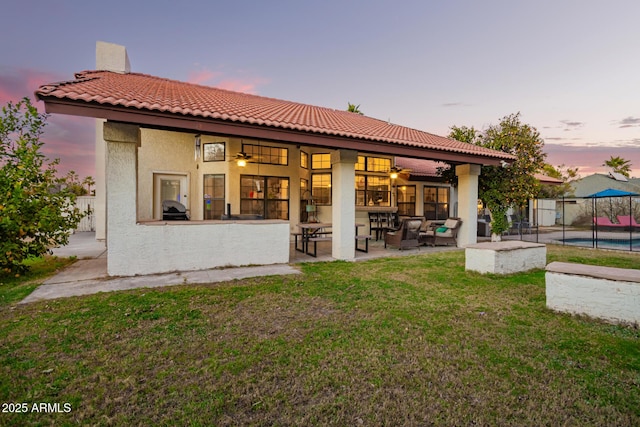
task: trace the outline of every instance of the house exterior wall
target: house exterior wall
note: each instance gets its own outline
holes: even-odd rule
[[[284,263],[289,261],[289,222],[280,220],[270,221],[242,222],[224,221],[171,223],[157,222],[147,224],[138,222],[136,212],[138,189],[136,185],[138,170],[137,148],[138,144],[137,127],[129,125],[106,124],[105,129],[105,139],[107,143],[107,201],[108,274],[126,276],[174,271],[183,271],[242,265]]]
[[[535,200],[531,200],[529,204],[529,212],[528,217],[532,223],[536,223],[540,226],[552,226],[556,224],[556,199],[537,199]]]
[[[305,169],[300,166],[300,146],[217,136],[201,136],[202,146],[209,142],[225,142],[225,161],[206,162],[195,154],[195,134],[139,128],[135,126],[106,123],[104,132],[107,156],[107,209],[108,271],[110,275],[132,275],[258,264],[287,263],[289,258],[291,232],[298,231],[300,207],[300,178],[308,179],[310,185],[313,172],[325,173],[332,170]],[[232,221],[204,220],[203,182],[205,174],[223,174],[225,178],[225,203],[231,203],[232,214],[240,214],[240,176],[247,175],[289,178],[289,220]],[[154,174],[174,174],[187,176],[188,197],[185,203],[192,221],[162,221],[154,211]],[[279,165],[251,162],[240,168],[233,159],[245,143],[288,148],[288,165]],[[333,170],[334,185],[338,186],[342,176],[350,177],[347,183],[342,182],[342,196],[334,190],[334,205],[340,197],[341,206],[351,206],[351,215],[355,213],[354,171],[351,163],[346,175]],[[342,233],[334,229],[336,236],[342,236],[340,250],[333,250],[336,255],[348,260],[353,241],[353,225],[343,227]],[[335,217],[335,205],[317,206],[319,220],[340,227],[340,219]],[[357,210],[356,222],[368,224],[367,210],[371,208],[367,206]],[[416,212],[422,212],[422,185],[416,184]],[[328,151],[307,147],[301,147],[307,154],[324,153]],[[450,199],[450,210],[455,202]]]
[[[137,208],[139,221],[154,220],[154,174],[183,174],[188,176],[189,196],[185,204],[188,211],[193,219],[202,219],[201,210],[198,205],[197,191],[199,179],[194,158],[194,134],[190,134],[146,129],[141,129],[141,144],[138,150],[138,197]]]

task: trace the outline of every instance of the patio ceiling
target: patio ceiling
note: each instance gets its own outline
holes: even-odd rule
[[[234,137],[251,138],[335,149],[349,149],[367,153],[388,154],[418,159],[438,160],[456,164],[466,163],[488,165],[498,165],[502,161],[513,161],[514,157],[506,153],[469,144],[354,113],[236,92],[135,73],[118,73],[106,71],[86,71],[76,74],[74,80],[40,86],[35,94],[38,99],[44,101],[46,112],[106,119],[110,121],[136,124],[145,127],[187,132],[216,134]]]

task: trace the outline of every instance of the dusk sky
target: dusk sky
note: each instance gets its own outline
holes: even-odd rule
[[[132,71],[325,107],[346,110],[348,102],[358,104],[365,115],[445,136],[453,125],[485,129],[507,115],[520,112],[522,121],[536,127],[544,140],[549,164],[577,167],[581,176],[608,171],[600,165],[611,156],[620,156],[632,162],[632,176],[640,177],[640,1],[632,0],[443,1],[428,0],[396,1],[187,1],[52,1],[11,0],[3,2],[0,47],[0,104],[32,95],[40,84],[73,79],[74,73],[95,68],[95,41],[105,41],[126,46]],[[82,177],[94,174],[94,119],[55,115],[49,118],[44,138],[46,156],[61,159],[60,173],[74,169]]]

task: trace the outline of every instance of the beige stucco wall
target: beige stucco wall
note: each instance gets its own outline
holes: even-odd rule
[[[211,135],[201,135],[201,145],[212,142],[225,142],[225,161],[205,162],[203,158],[195,159],[195,133],[185,133],[146,129],[141,129],[141,142],[138,152],[137,220],[142,222],[154,219],[154,174],[183,174],[187,176],[189,189],[187,208],[192,220],[203,220],[203,176],[207,174],[225,174],[225,203],[231,203],[232,214],[240,214],[240,175],[255,175],[281,177],[288,177],[290,184],[289,216],[290,232],[298,231],[300,204],[300,179],[305,178],[311,186],[311,175],[314,171],[300,167],[300,151],[307,153],[311,163],[311,155],[315,153],[330,153],[330,150],[245,139]],[[249,162],[246,167],[239,167],[233,159],[237,153],[241,151],[243,143],[256,144],[287,148],[289,152],[288,166],[271,165]],[[437,186],[448,187],[448,184],[404,180],[400,177],[396,182],[396,186],[407,185],[416,186],[416,216],[423,216],[423,186]],[[332,206],[317,206],[317,217],[322,222],[333,222]],[[356,222],[368,224],[367,207],[358,207],[356,211]],[[455,198],[455,191],[451,190],[449,213],[454,216]],[[317,170],[320,174],[328,170]],[[392,159],[392,156],[378,156]]]
[[[194,134],[190,134],[146,129],[141,129],[141,145],[138,149],[138,220],[141,221],[154,219],[153,205],[154,201],[154,189],[153,180],[154,174],[186,174],[189,188],[189,194],[185,204],[193,219],[201,219],[203,216],[198,217],[198,203],[195,190],[199,187],[199,179],[194,158]]]
[[[299,167],[300,149],[295,146],[268,142],[259,142],[254,140],[205,135],[201,137],[201,145],[212,142],[225,142],[225,161],[217,161],[205,162],[202,157],[195,159],[195,133],[184,133],[141,129],[141,144],[138,150],[138,184],[137,221],[148,221],[154,219],[154,174],[174,174],[187,176],[189,190],[187,206],[191,220],[203,220],[203,176],[207,174],[225,174],[225,203],[231,203],[232,214],[240,214],[240,175],[257,175],[290,178],[290,189],[289,212],[292,231],[296,227],[299,217],[299,208],[300,178],[310,179],[308,170]],[[239,167],[234,160],[235,154],[241,151],[243,142],[287,148],[289,152],[288,166],[271,165],[250,162],[244,167]],[[312,150],[305,149],[304,151],[311,154]]]

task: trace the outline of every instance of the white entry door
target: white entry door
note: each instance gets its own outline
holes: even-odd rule
[[[154,219],[162,219],[162,202],[165,200],[172,200],[181,203],[189,211],[190,209],[189,204],[187,175],[179,174],[154,174]]]

